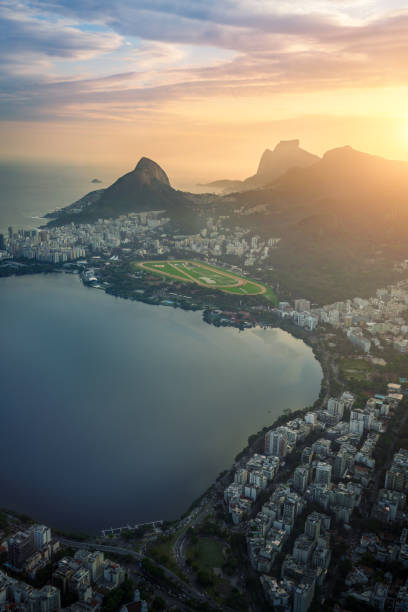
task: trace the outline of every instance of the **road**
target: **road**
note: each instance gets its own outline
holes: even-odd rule
[[[199,590],[184,582],[173,572],[153,559],[127,548],[98,544],[95,542],[81,542],[59,537],[59,540],[63,546],[80,549],[97,550],[105,552],[110,552],[119,555],[134,557],[135,561],[140,562],[143,558],[147,559],[155,565],[163,570],[165,576],[173,581],[179,587],[182,592],[187,594],[192,598],[200,602],[205,601],[205,598]]]

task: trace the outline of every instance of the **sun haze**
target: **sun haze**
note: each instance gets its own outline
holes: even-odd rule
[[[93,3],[89,0],[22,0],[18,3],[7,0],[0,6],[1,52],[0,76],[2,92],[0,103],[2,133],[0,154],[2,158],[51,160],[71,163],[96,162],[125,168],[144,154],[163,163],[177,184],[223,177],[242,178],[253,168],[262,150],[285,138],[299,138],[307,149],[319,155],[330,147],[348,144],[363,151],[408,160],[406,67],[408,14],[404,1],[364,0],[353,2],[334,0],[313,0],[306,5],[299,0],[272,2],[249,0],[194,1],[126,0]]]

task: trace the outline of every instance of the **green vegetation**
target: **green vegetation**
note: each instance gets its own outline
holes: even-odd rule
[[[181,530],[170,536],[162,536],[150,546],[147,551],[147,555],[160,564],[166,567],[174,573],[184,580],[184,576],[179,567],[174,556],[173,549],[174,545],[182,530]]]
[[[256,295],[260,294],[259,285],[249,281],[244,284],[244,285],[236,287],[232,287],[226,290],[229,294],[230,293],[241,295]]]
[[[142,563],[142,567],[144,571],[153,577],[162,580],[166,579],[165,578],[165,574],[164,570],[160,567],[156,566],[151,560],[147,558],[143,558]]]
[[[199,525],[193,532],[189,530],[189,535],[193,536],[194,533],[203,536],[207,536],[214,537],[225,540],[228,536],[228,531],[222,528],[217,521],[213,520],[213,518],[207,515]]]
[[[146,264],[143,264],[143,268],[151,272],[159,274],[161,276],[165,276],[167,275],[178,280],[185,282],[190,282],[190,279],[184,274],[182,269],[178,266],[165,262],[146,262]]]
[[[180,271],[187,280],[195,280],[196,282],[211,286],[222,287],[234,287],[241,279],[237,276],[212,266],[198,262],[191,261],[187,261],[168,262],[167,265]]]
[[[192,539],[187,551],[187,558],[190,562],[192,566],[196,568],[198,572],[210,572],[211,574],[213,568],[222,568],[224,563],[223,546],[219,541],[209,538],[192,538]]]
[[[20,259],[12,262],[11,263],[7,261],[4,264],[0,265],[0,278],[11,276],[20,276],[34,274],[45,274],[54,273],[56,269],[62,268],[61,265],[44,262],[37,262],[32,260]]]
[[[127,578],[120,586],[112,590],[105,598],[102,606],[102,610],[106,612],[115,612],[120,609],[123,604],[133,601],[134,591],[134,585],[132,581]]]
[[[272,288],[266,285],[265,284],[266,291],[263,295],[263,296],[271,301],[276,305],[278,304],[278,301],[276,296]]]
[[[225,545],[221,540],[221,542],[213,537],[204,537],[200,531],[197,533],[189,533],[189,542],[187,550],[187,562],[195,574],[198,583],[211,594],[211,596],[221,603],[231,595],[231,587],[229,582],[215,572],[214,570],[223,571],[226,561],[223,550]],[[230,569],[234,572],[231,565]]]
[[[400,403],[396,410],[395,415],[392,421],[392,425],[388,427],[387,431],[381,435],[379,440],[374,450],[373,455],[376,461],[377,469],[384,471],[387,464],[391,459],[393,453],[399,450],[399,448],[408,448],[408,424],[406,421],[406,417],[408,406],[408,398],[404,398]]]
[[[151,604],[151,610],[158,611],[166,610],[166,603],[164,599],[162,597],[156,596]]]
[[[352,382],[355,381],[365,381],[370,379],[372,373],[375,369],[372,364],[365,360],[361,359],[344,358],[340,360],[339,366],[341,375],[348,381]]]
[[[212,515],[207,515],[200,524],[187,530],[188,542],[186,554],[186,561],[195,575],[197,581],[223,609],[225,606],[240,610],[247,610],[248,608],[246,596],[237,589],[235,577],[239,568],[244,566],[246,562],[244,558],[246,551],[245,536],[242,536],[244,544],[244,555],[236,549],[236,534],[232,534],[229,530],[224,528]]]
[[[84,542],[90,539],[90,538],[89,534],[84,533],[80,532],[67,532],[54,528],[53,529],[54,533],[66,539],[71,540],[80,541]]]
[[[195,283],[203,287],[220,290],[234,295],[249,296],[261,295],[267,299],[276,303],[276,296],[270,287],[252,280],[244,278],[236,274],[216,267],[208,264],[191,260],[165,260],[161,261],[136,262],[134,265],[144,270],[163,277],[170,278],[185,283]]]

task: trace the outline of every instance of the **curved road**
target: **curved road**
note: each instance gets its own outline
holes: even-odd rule
[[[72,548],[98,550],[105,552],[111,552],[123,556],[128,555],[132,557],[137,561],[140,561],[144,558],[149,560],[155,565],[163,570],[164,574],[169,578],[176,582],[180,589],[201,602],[203,601],[203,596],[199,591],[183,581],[173,572],[153,559],[141,554],[126,548],[104,545],[102,545],[90,542],[80,542],[63,538],[59,538],[59,541],[65,546]]]

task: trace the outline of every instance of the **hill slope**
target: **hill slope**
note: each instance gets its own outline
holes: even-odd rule
[[[81,223],[92,222],[99,218],[113,217],[134,212],[163,211],[180,230],[188,232],[197,230],[197,217],[191,200],[181,192],[172,188],[166,174],[158,164],[148,158],[142,157],[134,170],[122,176],[110,186],[103,190],[89,194],[77,202],[55,213],[50,225],[63,225],[70,222]]]
[[[323,303],[356,295],[369,294],[398,276],[394,269],[394,263],[408,258],[407,230],[408,220],[408,163],[388,160],[356,151],[349,147],[328,151],[323,158],[308,168],[291,169],[266,188],[225,196],[222,207],[240,211],[232,223],[241,224],[262,235],[280,237],[279,248],[272,253],[275,271],[270,277],[278,280],[291,297],[302,295]]]
[[[360,201],[360,209],[366,211],[367,206],[371,209],[375,208],[380,213],[386,210],[384,206],[384,200],[402,203],[406,203],[406,188],[408,184],[408,162],[395,161],[357,151],[347,146],[330,150],[326,152],[322,159],[311,167],[304,169],[297,168],[289,171],[274,183],[275,188],[288,194],[293,194],[320,197],[330,197],[334,200],[339,201],[348,198]],[[350,206],[350,212],[355,208]]]

